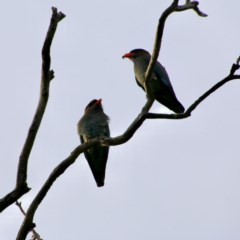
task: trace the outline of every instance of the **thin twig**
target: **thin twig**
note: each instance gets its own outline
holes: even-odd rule
[[[165,23],[167,18],[176,8],[178,4],[178,1],[174,0],[172,4],[163,12],[159,20],[155,38],[154,46],[152,55],[146,72],[145,77],[145,87],[147,95],[148,98],[153,99],[153,96],[151,96],[150,86],[149,86],[152,75],[153,69],[159,55],[159,54],[161,47],[162,39]]]
[[[31,231],[33,235],[32,236],[31,240],[43,240],[37,232],[33,229]],[[21,212],[25,217],[26,214],[22,206],[21,202],[17,201],[15,202],[17,203],[15,203],[18,208],[19,208]]]

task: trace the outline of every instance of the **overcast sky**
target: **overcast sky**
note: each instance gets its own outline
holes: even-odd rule
[[[180,120],[148,120],[139,130],[130,141],[123,145],[110,148],[104,188],[97,188],[87,163],[83,155],[57,180],[37,211],[34,220],[37,226],[37,230],[43,239],[128,240],[162,239],[167,240],[240,240],[240,161],[239,157],[240,113],[240,81],[232,81],[206,99],[193,113],[191,118]],[[51,82],[50,99],[29,162],[28,185],[33,189],[20,199],[26,209],[54,167],[69,155],[72,150],[80,143],[75,126],[89,101],[95,98],[102,98],[105,112],[111,117],[111,136],[116,136],[122,133],[139,113],[146,100],[145,94],[135,83],[132,63],[120,57],[134,48],[142,48],[152,51],[157,22],[162,12],[173,1],[169,0],[73,1],[46,1],[2,1],[0,20],[1,32],[0,57],[2,90],[0,96],[1,120],[0,128],[2,145],[0,175],[0,193],[2,197],[14,188],[19,155],[38,101],[41,69],[41,50],[51,16],[51,5],[66,14],[66,18],[59,24],[52,46],[52,67],[55,72],[55,79]],[[232,64],[240,54],[240,0],[200,0],[200,9],[210,16],[202,18],[191,11],[172,14],[167,21],[159,61],[166,67],[176,94],[178,98],[186,108],[215,83],[227,76]],[[15,239],[23,218],[18,208],[13,205],[0,214],[0,239],[9,240]],[[155,103],[151,112],[168,112],[159,103]]]

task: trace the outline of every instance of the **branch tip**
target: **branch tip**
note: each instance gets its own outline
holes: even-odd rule
[[[236,64],[239,65],[240,65],[240,55],[237,59]]]
[[[177,11],[184,11],[190,9],[191,9],[196,12],[199,16],[203,17],[207,17],[208,15],[204,13],[200,10],[198,6],[199,4],[199,2],[198,1],[194,1],[186,0],[186,3],[185,4],[180,6],[180,5],[177,6],[175,10],[175,11],[179,12]]]
[[[194,9],[197,14],[202,17],[206,17],[209,16],[201,11],[200,10],[197,6],[194,8]]]
[[[233,63],[232,67],[231,68],[229,76],[231,77],[234,76],[235,72],[239,69],[240,69],[240,56],[239,56],[236,61],[236,63]]]
[[[55,14],[57,13],[57,8],[55,7],[50,8],[52,9],[52,13]]]
[[[66,15],[60,11],[59,13],[56,7],[52,7],[52,16],[57,19],[58,22],[62,20]]]

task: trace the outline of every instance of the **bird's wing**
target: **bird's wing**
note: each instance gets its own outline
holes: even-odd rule
[[[156,75],[152,77],[154,78],[155,76],[158,80],[159,78],[163,84],[166,85],[167,88],[175,95],[173,88],[168,75],[166,69],[158,62],[156,62],[156,64],[154,68],[154,74],[152,75]]]
[[[167,73],[164,67],[163,67],[159,62],[157,66],[154,70],[154,74],[152,84],[156,100],[163,104],[164,105],[168,108],[177,113],[181,113],[185,111],[183,106],[178,100],[176,96],[170,81]]]

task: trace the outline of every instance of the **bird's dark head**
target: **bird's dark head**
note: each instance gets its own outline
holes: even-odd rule
[[[131,60],[133,60],[139,57],[150,56],[149,52],[143,49],[135,49],[131,51],[130,52],[123,55],[122,58],[127,58]]]
[[[103,112],[103,108],[101,103],[102,101],[102,99],[95,99],[91,101],[90,101],[88,105],[86,106],[85,111],[86,112],[88,112],[92,110],[102,110]]]

